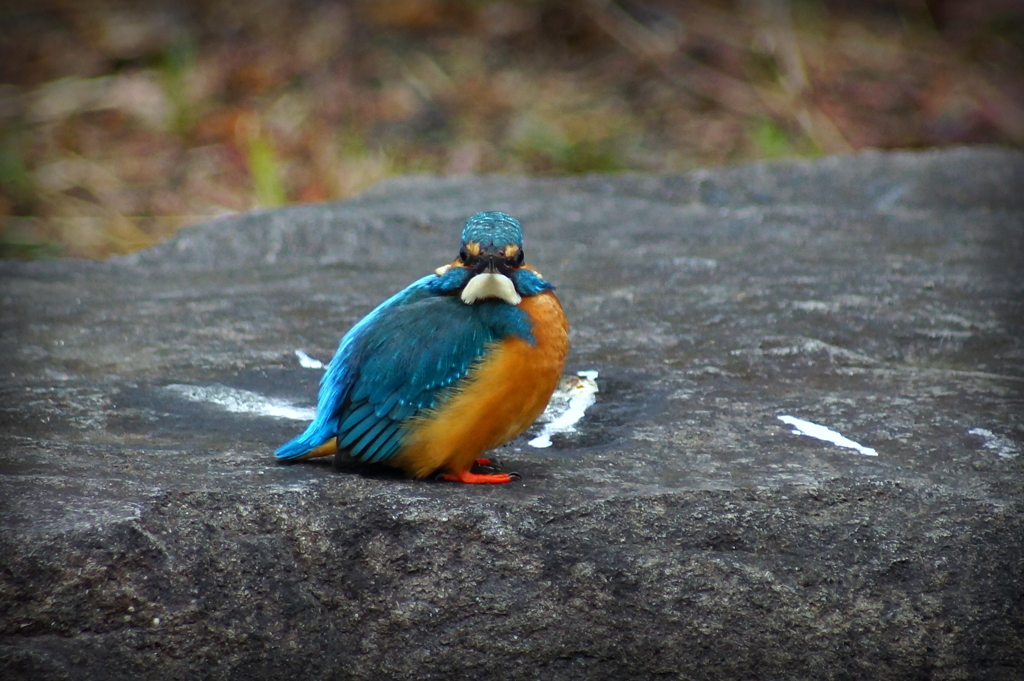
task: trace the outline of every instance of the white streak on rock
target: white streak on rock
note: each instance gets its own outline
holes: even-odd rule
[[[841,447],[853,449],[866,456],[878,456],[877,451],[871,448],[862,445],[843,436],[839,433],[823,426],[787,415],[778,415],[778,419],[794,427],[796,433],[833,443]]]
[[[207,386],[198,386],[182,384],[170,384],[166,389],[194,402],[209,403],[229,412],[303,421],[311,421],[315,416],[315,409],[311,408],[297,407],[285,401],[269,398],[250,391],[236,389],[218,384]]]
[[[973,428],[967,431],[969,434],[981,437],[985,440],[983,447],[996,453],[999,458],[1006,459],[1014,458],[1019,455],[1019,451],[1012,441],[1005,437],[994,433],[988,429],[980,428]]]
[[[529,445],[536,448],[546,448],[552,445],[551,436],[557,433],[575,432],[575,426],[583,417],[587,409],[596,402],[596,395],[599,390],[596,381],[598,371],[578,371],[576,376],[563,376],[544,413],[538,418],[538,422],[545,424],[540,434],[529,441]]]
[[[298,359],[300,366],[307,369],[323,369],[325,364],[311,357],[303,351],[296,349],[294,352]]]

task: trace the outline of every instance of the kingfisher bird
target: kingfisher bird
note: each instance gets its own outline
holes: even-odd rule
[[[472,473],[474,465],[491,466],[483,454],[523,433],[545,409],[560,378],[568,348],[568,324],[553,287],[524,260],[521,222],[504,212],[479,212],[465,221],[459,256],[384,301],[345,334],[321,381],[315,418],[303,433],[276,450],[278,460],[301,460],[343,452],[360,461],[394,466],[416,479],[436,475],[439,479],[469,483],[505,483],[520,477],[514,473]]]

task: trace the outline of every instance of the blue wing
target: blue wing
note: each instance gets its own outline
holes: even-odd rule
[[[445,391],[466,376],[475,361],[485,353],[491,343],[510,336],[519,336],[533,343],[531,322],[524,311],[499,301],[487,301],[467,306],[453,293],[465,283],[467,272],[454,270],[443,276],[424,277],[381,305],[346,333],[322,380],[316,417],[304,433],[276,450],[278,459],[298,458],[333,437],[338,437],[338,448],[365,462],[383,461],[400,449],[405,432],[401,424],[422,410],[433,408]]]

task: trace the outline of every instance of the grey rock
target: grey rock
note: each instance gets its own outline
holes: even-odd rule
[[[1024,153],[990,148],[780,162],[668,176],[631,175],[554,179],[404,177],[350,201],[254,213],[190,228],[156,248],[105,263],[62,261],[0,264],[0,523],[0,676],[6,679],[206,678],[587,679],[657,678],[1017,679],[1024,670]],[[599,398],[574,433],[556,435],[551,449],[531,448],[528,435],[497,452],[505,467],[523,474],[522,482],[498,487],[412,481],[376,470],[337,470],[328,463],[276,465],[271,450],[304,426],[286,414],[313,407],[319,372],[298,366],[295,349],[327,361],[344,331],[384,297],[454,256],[461,220],[484,208],[507,210],[525,222],[527,258],[556,284],[573,327],[569,370],[599,370]],[[792,431],[780,414],[820,424],[878,452],[873,457]],[[230,396],[235,412],[202,399]]]

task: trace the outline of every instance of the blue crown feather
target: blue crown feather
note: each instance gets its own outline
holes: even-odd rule
[[[523,241],[522,227],[519,221],[510,215],[499,211],[478,212],[466,221],[462,233],[462,243],[477,242],[485,249],[501,248],[512,243],[522,249]]]

